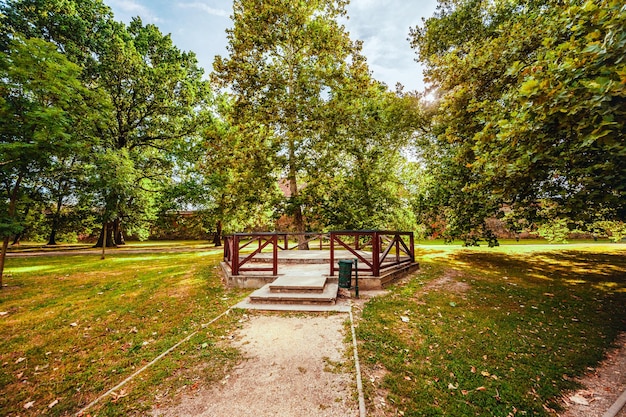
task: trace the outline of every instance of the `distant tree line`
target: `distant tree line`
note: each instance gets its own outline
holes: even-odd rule
[[[288,218],[290,231],[385,228],[412,230],[475,244],[481,240],[498,243],[488,219],[500,218],[514,234],[530,229],[552,237],[556,231],[582,230],[599,235],[624,236],[626,171],[624,137],[626,81],[626,14],[620,1],[441,0],[435,15],[409,31],[418,62],[425,64],[433,101],[397,86],[394,92],[372,77],[358,40],[351,39],[340,21],[346,14],[347,0],[273,1],[234,0],[227,57],[216,57],[213,71],[205,76],[193,53],[179,50],[157,27],[135,18],[129,24],[119,23],[102,0],[7,0],[0,3],[0,229],[3,240],[0,278],[8,245],[23,236],[44,239],[52,246],[62,239],[93,235],[103,247],[123,244],[125,235],[143,239],[172,212],[191,209],[197,214],[197,226],[214,235],[216,245],[222,233],[256,229],[272,230],[280,219]]]

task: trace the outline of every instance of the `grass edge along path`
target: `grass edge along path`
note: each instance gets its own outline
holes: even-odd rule
[[[372,416],[394,415],[411,416],[556,416],[560,394],[576,386],[575,379],[601,360],[619,333],[626,330],[626,249],[625,245],[597,246],[592,247],[553,251],[548,246],[519,252],[512,248],[449,251],[423,250],[420,259],[422,270],[403,284],[391,287],[389,294],[369,300],[358,320],[357,334],[365,384],[366,402]]]
[[[187,342],[201,330],[199,329],[198,329],[181,340],[148,363],[136,371],[117,385],[98,397],[90,403],[77,412],[74,416],[82,416],[88,410],[105,398],[109,396],[121,388],[151,366],[164,357],[169,354],[183,344]],[[211,325],[218,320],[231,311],[232,307],[231,307],[209,322],[201,325],[201,329],[203,329]]]

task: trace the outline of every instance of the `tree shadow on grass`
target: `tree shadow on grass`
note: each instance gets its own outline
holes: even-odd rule
[[[514,255],[498,253],[472,252],[460,252],[448,255],[448,260],[453,267],[472,271],[472,275],[491,280],[506,278],[513,278],[532,284],[539,282],[567,285],[587,284],[599,289],[612,292],[626,292],[626,255],[622,254],[573,251],[562,251],[558,252],[548,252]]]

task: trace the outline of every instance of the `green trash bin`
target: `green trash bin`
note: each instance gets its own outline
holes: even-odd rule
[[[340,288],[345,288],[349,289],[351,286],[351,278],[352,266],[353,262],[350,260],[341,260],[337,263],[339,263],[339,275],[338,284]]]

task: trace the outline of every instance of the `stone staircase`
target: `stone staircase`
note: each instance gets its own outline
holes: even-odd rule
[[[274,282],[267,284],[251,293],[247,299],[234,307],[258,310],[281,311],[336,311],[347,312],[350,308],[348,300],[337,299],[338,285],[336,279],[331,279],[322,275],[317,276],[307,275],[284,275],[277,278]]]

